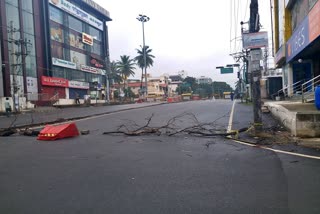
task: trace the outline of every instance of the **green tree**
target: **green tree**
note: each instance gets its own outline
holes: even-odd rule
[[[216,82],[216,81],[212,83],[212,85],[213,91],[216,96],[218,96],[222,97],[224,91],[225,92],[231,92],[233,90],[231,86],[225,82]]]
[[[120,60],[118,61],[117,62],[117,66],[122,77],[125,82],[126,82],[128,77],[135,74],[134,70],[135,68],[135,64],[133,59],[130,59],[130,56],[125,55],[121,55],[123,56],[120,56]]]
[[[191,93],[192,91],[191,86],[187,83],[183,83],[181,84],[176,88],[176,92],[180,95],[186,93]]]
[[[200,84],[196,90],[195,89],[195,94],[199,94],[201,98],[205,98],[212,97],[213,95],[213,88],[211,84]]]
[[[149,49],[149,46],[145,46],[144,49],[142,46],[141,49],[136,49],[138,55],[134,58],[135,61],[139,68],[141,68],[142,73],[141,74],[141,88],[142,86],[143,73],[144,67],[148,68],[152,66],[153,66],[153,58],[155,58],[155,56],[151,54],[152,50],[153,49]],[[146,66],[145,66],[144,59],[144,53],[146,53]]]
[[[118,66],[116,62],[114,61],[113,60],[110,64],[110,68],[109,81],[113,80],[115,82],[119,84],[123,81],[120,70],[119,71]]]

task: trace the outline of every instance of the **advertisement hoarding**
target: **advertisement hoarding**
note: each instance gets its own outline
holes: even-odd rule
[[[259,32],[255,33],[244,33],[242,37],[243,41],[243,49],[254,49],[258,48],[267,47],[268,45],[268,32]]]
[[[50,3],[63,10],[69,13],[95,27],[101,30],[103,30],[103,22],[84,11],[78,7],[65,0],[49,0]]]

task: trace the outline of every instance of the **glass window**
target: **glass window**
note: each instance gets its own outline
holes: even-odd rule
[[[63,15],[62,11],[52,6],[49,6],[50,19],[53,21],[57,22],[58,23],[63,24]]]
[[[35,48],[35,40],[33,35],[25,34],[24,33],[24,37],[27,42],[27,46],[26,44],[27,50],[27,54],[30,55],[34,56],[36,55],[35,50],[36,46]]]
[[[71,50],[70,52],[70,56],[71,60],[69,61],[76,63],[77,67],[77,69],[80,69],[80,65],[86,65],[87,63],[87,56],[81,53],[74,51]]]
[[[64,42],[64,31],[60,25],[58,24],[53,23],[55,22],[50,22],[50,30],[51,40],[52,40],[62,43]]]
[[[85,72],[76,70],[72,70],[72,80],[81,81],[85,81]]]
[[[23,22],[24,32],[26,32],[26,33],[34,35],[34,24],[33,15],[27,12],[24,11],[22,12],[23,16]]]
[[[36,57],[28,55],[25,58],[26,68],[26,72],[27,76],[32,77],[37,77],[36,59]]]
[[[18,7],[18,0],[6,0],[6,2],[15,6]]]
[[[94,41],[93,46],[91,46],[91,52],[93,53],[101,56],[102,54],[102,49],[101,51],[102,47],[101,49],[101,43]]]
[[[33,13],[33,0],[25,0],[21,1],[22,3],[22,9],[29,12],[29,13]]]
[[[100,75],[95,74],[91,73],[86,73],[86,82],[94,82],[96,81],[100,83],[102,82],[102,76]]]
[[[61,46],[56,45],[52,44],[51,47],[51,53],[52,57],[58,58],[61,59],[65,59],[64,56],[64,48]]]
[[[68,20],[69,28],[81,33],[83,32],[83,26],[82,21],[79,20],[70,15],[68,15]]]
[[[19,11],[18,8],[11,5],[10,4],[6,4],[6,11],[7,25],[9,29],[11,26],[11,22],[13,26],[13,27],[17,29],[20,29],[19,15]]]
[[[102,32],[93,27],[89,26],[89,34],[93,37],[94,37],[95,40],[102,41]]]
[[[69,42],[70,46],[81,49],[83,50],[84,48],[84,43],[82,43],[82,35],[79,33],[72,30],[70,30],[69,33]]]
[[[53,66],[52,69],[52,73],[53,77],[66,78],[66,73],[64,69],[64,68],[56,66]]]

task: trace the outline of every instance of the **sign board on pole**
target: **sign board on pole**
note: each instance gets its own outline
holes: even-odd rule
[[[232,67],[230,68],[222,68],[220,69],[220,73],[223,74],[233,73],[233,68]]]
[[[256,33],[244,33],[242,37],[243,41],[243,48],[246,49],[254,49],[263,47],[267,47],[268,45],[268,32],[258,32]]]

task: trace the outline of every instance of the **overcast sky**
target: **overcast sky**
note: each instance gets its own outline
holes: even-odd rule
[[[144,14],[150,17],[150,21],[145,23],[145,32],[146,44],[152,49],[152,53],[155,57],[153,67],[148,69],[148,73],[155,77],[165,73],[174,74],[181,70],[185,70],[189,76],[196,77],[204,76],[212,78],[215,81],[224,81],[233,86],[237,80],[236,73],[232,74],[220,74],[216,67],[234,63],[234,59],[228,55],[235,51],[239,51],[239,44],[230,43],[230,33],[233,40],[235,36],[240,36],[240,21],[248,21],[250,12],[249,7],[250,0],[163,0],[159,1],[151,0],[94,0],[100,5],[109,11],[113,21],[107,23],[109,30],[110,54],[112,60],[119,60],[120,55],[130,55],[132,58],[136,56],[136,49],[142,45],[142,24],[135,18],[140,14]],[[261,18],[261,24],[267,29],[270,25],[270,8],[268,0],[260,0],[259,3]],[[137,69],[135,78],[141,75],[141,69]]]

